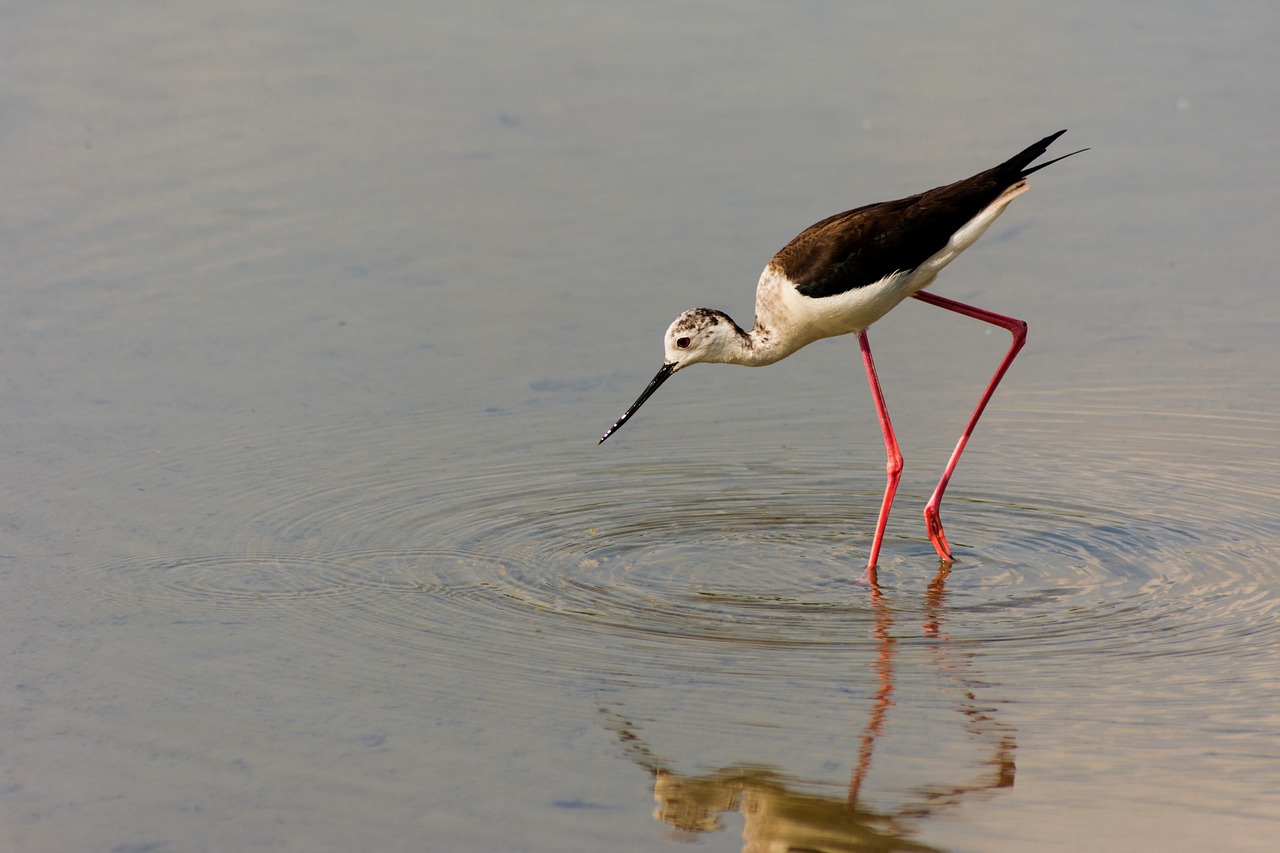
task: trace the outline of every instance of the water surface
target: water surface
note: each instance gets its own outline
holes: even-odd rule
[[[6,466],[0,607],[10,677],[0,692],[3,845],[21,850],[426,849],[452,850],[753,849],[771,843],[830,850],[1266,849],[1280,826],[1280,598],[1275,543],[1280,532],[1275,207],[1259,188],[1274,183],[1276,13],[1263,6],[1078,5],[1070,9],[852,10],[838,4],[621,8],[559,2],[534,7],[294,4],[216,8],[17,4],[0,43],[7,81],[0,118]],[[879,590],[857,585],[883,487],[883,449],[853,340],[824,341],[765,371],[708,367],[680,374],[608,445],[594,443],[659,366],[661,332],[680,310],[705,303],[747,321],[758,269],[794,232],[838,209],[917,191],[982,169],[1063,126],[1062,146],[1094,149],[1049,170],[935,286],[940,293],[1029,320],[1032,336],[971,441],[942,508],[956,564],[940,567],[918,515],[973,402],[1006,346],[1002,333],[911,301],[870,331],[907,467],[881,560]]]

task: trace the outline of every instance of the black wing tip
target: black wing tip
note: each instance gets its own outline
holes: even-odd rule
[[[1024,178],[1029,175],[1074,155],[1091,150],[1088,146],[1085,148],[1079,149],[1063,155],[1041,164],[1023,170],[1022,175]]]
[[[1011,164],[1016,164],[1020,171],[1020,176],[1024,178],[1055,163],[1090,149],[1086,147],[1055,158],[1046,162],[1032,166],[1028,166],[1031,162],[1043,155],[1051,144],[1068,131],[1063,129],[1046,137],[1023,151],[1012,160]]]

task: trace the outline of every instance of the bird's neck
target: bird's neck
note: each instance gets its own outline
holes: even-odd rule
[[[742,332],[740,336],[743,344],[742,357],[738,363],[750,366],[762,366],[776,363],[817,338],[808,334],[813,329],[787,322],[787,313],[783,308],[784,299],[794,286],[784,272],[771,262],[763,271],[757,286],[755,323],[750,333]]]
[[[748,332],[739,327],[735,345],[725,362],[753,367],[770,365],[784,358],[803,346],[806,341],[797,341],[757,319],[755,326]]]

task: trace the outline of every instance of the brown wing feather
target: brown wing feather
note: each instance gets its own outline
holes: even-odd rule
[[[1006,162],[964,180],[901,199],[877,203],[836,214],[810,226],[774,256],[771,265],[781,269],[803,295],[818,299],[876,283],[892,273],[913,269],[943,248],[954,234],[1012,186],[1043,166],[1027,169],[1064,130],[1034,144]]]

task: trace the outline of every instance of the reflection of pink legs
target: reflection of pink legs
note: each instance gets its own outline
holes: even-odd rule
[[[944,533],[939,512],[944,492],[970,436],[996,388],[1026,340],[1027,326],[1026,322],[922,291],[913,295],[924,302],[1005,328],[1013,336],[1013,342],[982,395],[967,424],[924,511],[927,533],[940,558],[948,563],[952,560],[952,553]],[[888,519],[901,475],[903,460],[891,423],[865,331],[858,335],[859,344],[885,442],[887,481],[866,570],[863,579],[876,584],[875,570]]]
[[[875,666],[878,688],[869,720],[860,742],[858,759],[853,772],[848,792],[847,802],[850,809],[857,810],[861,787],[870,769],[874,746],[882,734],[887,711],[894,705],[893,695],[895,684],[893,659],[896,648],[892,632],[893,622],[892,613],[887,602],[878,587],[874,586],[874,568],[871,568],[872,582],[871,600],[875,613],[875,625],[873,631],[879,646]]]
[[[914,294],[915,298],[927,303],[1002,327],[1011,333],[1014,341],[986,388],[972,414],[948,462],[938,485],[924,509],[924,516],[929,537],[940,557],[948,562],[952,559],[951,551],[944,534],[939,514],[939,510],[944,492],[961,454],[981,415],[999,383],[1016,356],[1026,342],[1027,324],[1023,321],[955,301],[924,291]]]

